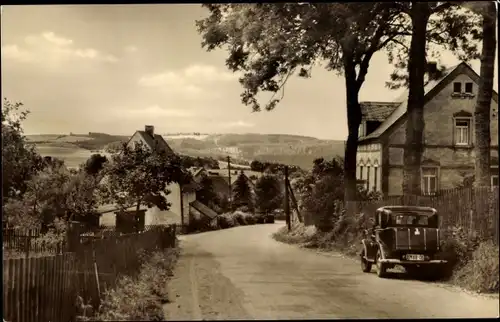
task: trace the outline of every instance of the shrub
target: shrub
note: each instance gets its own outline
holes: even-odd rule
[[[245,212],[244,217],[245,220],[248,225],[253,225],[257,223],[257,219],[255,215],[247,213],[246,214]]]
[[[481,243],[473,253],[469,261],[461,268],[457,270],[454,277],[454,281],[459,285],[474,290],[472,291],[498,293],[499,291],[499,248],[493,242],[490,241]]]
[[[244,213],[240,211],[236,211],[231,215],[234,221],[239,225],[247,225],[246,219],[245,217],[245,213]]]
[[[160,321],[164,320],[164,315],[162,307],[164,303],[168,302],[166,283],[172,274],[173,267],[178,256],[178,249],[170,249],[166,251],[157,252],[151,255],[142,266],[140,273],[135,279],[127,276],[123,277],[119,280],[115,289],[106,292],[100,308],[96,316],[90,319],[97,321],[114,321],[112,320],[130,321],[134,320],[141,321]]]
[[[455,226],[443,231],[443,238],[441,242],[441,252],[440,256],[447,260],[449,264],[449,270],[458,269],[466,264],[471,258],[473,253],[478,247],[481,242],[479,238],[467,235],[467,232],[461,227]]]
[[[218,225],[221,229],[225,229],[230,228],[237,226],[237,222],[235,222],[234,218],[228,212],[217,217],[218,219]]]

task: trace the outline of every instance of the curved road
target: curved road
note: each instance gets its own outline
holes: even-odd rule
[[[499,317],[499,298],[468,294],[448,286],[411,280],[395,275],[387,279],[379,279],[375,273],[362,273],[357,261],[333,254],[323,254],[274,241],[270,235],[282,226],[281,222],[274,224],[247,226],[193,235],[181,236],[181,255],[172,279],[169,284],[169,292],[172,302],[164,306],[167,320],[236,319],[371,318],[394,318]]]

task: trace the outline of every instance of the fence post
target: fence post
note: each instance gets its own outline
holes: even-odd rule
[[[288,189],[288,166],[285,166],[284,170],[285,180],[284,202],[284,207],[286,218],[286,222],[288,227],[288,231],[291,231],[291,222],[290,213]]]
[[[71,252],[77,252],[80,248],[80,231],[79,222],[73,222],[75,221],[68,223],[67,235],[67,239],[68,251]]]
[[[30,228],[28,231],[28,234],[26,238],[25,253],[27,259],[29,257],[31,242],[31,235],[32,231]]]

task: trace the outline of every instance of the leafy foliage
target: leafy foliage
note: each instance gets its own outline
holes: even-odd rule
[[[180,157],[181,163],[184,168],[197,167],[206,167],[210,169],[219,169],[219,162],[215,159],[211,157],[194,157],[186,155],[182,155],[178,157]]]
[[[1,115],[2,127],[1,135],[2,139],[2,199],[4,203],[10,198],[19,198],[23,195],[27,188],[27,181],[33,177],[37,172],[43,168],[43,161],[41,157],[37,152],[34,146],[29,146],[23,133],[22,123],[27,117],[30,111],[22,109],[23,105],[21,102],[13,103],[4,98]]]
[[[102,156],[101,154],[93,154],[87,161],[85,164],[84,169],[87,174],[94,175],[98,174],[101,170],[103,170],[105,165],[108,160],[107,160],[106,156]]]
[[[112,161],[107,170],[108,179],[103,189],[103,194],[106,199],[111,202],[116,203],[119,208],[124,210],[134,205],[138,208],[142,205],[148,207],[155,206],[162,210],[168,210],[171,204],[167,200],[167,195],[171,192],[167,189],[167,185],[173,182],[187,183],[190,177],[188,173],[182,168],[180,159],[175,155],[169,155],[162,151],[153,151],[149,149],[142,144],[136,144],[133,149],[129,148],[124,144],[120,152],[112,156]]]
[[[234,183],[233,192],[233,206],[235,209],[242,206],[246,206],[253,209],[253,198],[251,189],[246,177],[242,172],[240,174]]]
[[[72,173],[66,169],[63,165],[56,164],[53,166],[48,166],[37,174],[28,182],[26,191],[22,198],[17,200],[10,200],[5,206],[5,218],[8,224],[15,227],[35,228],[41,224],[45,228],[51,227],[56,219],[64,221],[75,219],[75,215],[80,217],[96,212],[99,201],[96,193],[97,179],[83,172],[77,173]]]
[[[256,195],[256,204],[259,210],[263,213],[268,214],[279,208],[282,204],[283,200],[282,195],[280,184],[276,176],[269,175],[265,175],[257,180],[255,191]]]
[[[386,23],[394,16],[389,5],[381,3],[337,3],[333,4],[317,3],[307,3],[263,4],[208,4],[204,5],[210,12],[210,17],[196,22],[203,39],[202,46],[210,50],[220,47],[226,47],[229,52],[226,64],[231,71],[243,73],[240,82],[245,89],[241,96],[244,104],[251,106],[254,111],[258,111],[262,108],[255,97],[260,90],[275,93],[283,91],[286,81],[296,71],[300,77],[310,77],[312,68],[317,62],[326,61],[328,69],[340,71],[343,67],[343,46],[357,55],[354,64],[361,63],[366,48],[376,51],[385,45],[389,40],[379,41],[391,27]],[[280,100],[273,95],[265,106],[265,110],[272,110]]]
[[[250,164],[250,167],[252,171],[261,172],[267,172],[273,174],[277,174],[284,175],[284,171],[285,165],[281,163],[261,161],[257,160],[253,160]],[[291,165],[288,165],[288,171],[289,175],[291,175],[299,171],[301,171],[300,167]]]

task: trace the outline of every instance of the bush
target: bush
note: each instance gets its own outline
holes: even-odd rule
[[[143,265],[137,278],[123,277],[118,281],[116,288],[107,292],[103,300],[100,308],[95,317],[90,318],[95,321],[111,321],[115,320],[128,321],[161,321],[165,319],[162,306],[168,301],[166,284],[168,280],[172,275],[172,271],[178,255],[178,249],[169,249],[166,251],[157,252],[151,255]],[[89,318],[81,317],[80,319],[88,320]]]
[[[244,213],[240,211],[235,211],[232,215],[234,221],[239,225],[247,225],[245,213]]]
[[[469,261],[461,268],[456,271],[454,278],[455,283],[463,287],[479,292],[484,292],[499,293],[499,273],[500,269],[499,264],[499,248],[493,242],[489,241],[481,243],[473,253]]]
[[[218,217],[218,227],[222,228],[220,229],[224,229],[231,228],[237,226],[237,223],[231,215],[230,213],[226,213],[221,215]]]
[[[257,219],[256,216],[251,214],[245,213],[244,216],[244,218],[247,224],[249,225],[253,225],[257,223]]]

